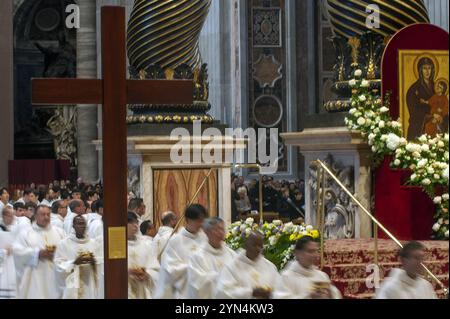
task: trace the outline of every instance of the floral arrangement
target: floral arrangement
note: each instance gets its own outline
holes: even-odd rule
[[[449,239],[449,196],[448,192],[438,196],[435,189],[439,188],[448,190],[449,172],[449,134],[439,134],[435,137],[424,135],[419,137],[417,141],[409,142],[403,137],[403,129],[399,121],[395,121],[390,117],[389,104],[384,105],[381,99],[374,96],[370,90],[370,82],[362,78],[362,70],[355,70],[355,79],[349,81],[352,89],[351,109],[345,123],[351,131],[359,131],[371,147],[375,164],[379,164],[387,156],[394,157],[390,167],[400,169],[408,169],[412,171],[409,184],[422,187],[433,200],[436,205],[436,213],[435,217],[436,223],[433,228],[435,239]],[[391,100],[386,97],[386,101]]]
[[[243,247],[246,239],[252,231],[257,231],[264,235],[264,256],[269,260],[276,265],[279,270],[283,269],[290,260],[292,259],[296,241],[304,236],[309,236],[317,240],[320,239],[319,231],[310,226],[302,225],[295,225],[292,223],[283,224],[281,220],[275,220],[271,223],[266,223],[259,225],[255,223],[253,218],[249,218],[245,221],[240,221],[232,224],[229,228],[225,240],[228,246],[233,250],[237,250]]]

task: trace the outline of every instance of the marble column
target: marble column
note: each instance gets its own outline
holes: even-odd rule
[[[230,19],[229,17],[231,40],[230,38],[231,54],[231,65],[230,69],[231,75],[230,79],[231,83],[231,101],[230,108],[232,112],[232,117],[229,126],[235,128],[247,128],[248,126],[248,67],[248,24],[247,5],[246,0],[233,0],[229,2],[231,6],[230,11]]]
[[[212,108],[209,114],[223,123],[229,124],[231,120],[230,104],[231,98],[231,83],[230,79],[231,51],[230,43],[231,39],[231,35],[229,31],[230,25],[230,1],[212,0],[210,10],[206,21],[201,33],[199,44],[203,63],[208,63],[209,89],[210,96],[209,98]]]
[[[431,23],[439,26],[449,32],[449,9],[450,5],[448,0],[425,0],[425,4],[428,10]]]
[[[96,52],[97,56],[96,60],[97,62],[97,74],[98,78],[102,78],[102,71],[101,67],[102,63],[101,46],[101,10],[102,6],[124,6],[126,10],[126,15],[127,23],[133,8],[134,0],[96,0],[96,27],[97,31],[96,36],[96,40],[98,44]],[[103,137],[102,126],[102,109],[100,106],[97,110],[97,115],[98,123],[100,123],[97,128],[98,138],[100,141]],[[98,161],[98,176],[101,178],[103,175],[103,155],[102,151],[97,151]]]
[[[78,175],[88,182],[94,182],[98,180],[98,156],[95,147],[92,142],[97,139],[98,133],[98,109],[97,105],[80,105],[77,107],[78,117],[77,129],[78,137]],[[91,0],[78,0],[78,4],[80,8],[80,29],[77,30],[77,78],[97,78],[97,35],[96,12],[96,2]]]
[[[13,95],[14,90],[13,79],[13,0],[4,0],[0,2],[0,28],[1,32],[0,43],[0,105],[1,112],[0,119],[0,187],[8,186],[8,160],[13,159],[14,155],[13,149],[14,147],[14,120],[13,116],[14,112]]]

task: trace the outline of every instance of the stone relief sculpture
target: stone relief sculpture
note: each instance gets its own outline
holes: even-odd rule
[[[63,106],[54,110],[53,114],[47,122],[47,130],[53,136],[56,159],[61,160],[69,160],[73,170],[77,165],[77,116],[76,112],[70,111],[66,107],[66,112]],[[58,46],[55,47],[51,46],[46,47],[36,42],[35,45],[44,55],[44,66],[43,77],[48,78],[72,78],[76,77],[76,51],[72,44],[68,43],[64,31],[58,31]]]
[[[76,77],[76,51],[74,47],[66,40],[66,37],[63,31],[58,32],[58,47],[45,47],[40,44],[36,42],[35,45],[45,56],[44,61],[45,66],[43,76],[47,78],[72,78]]]
[[[76,124],[77,120],[76,112],[73,112],[71,116],[67,117],[64,116],[63,108],[57,108],[54,115],[50,119],[47,123],[48,130],[54,138],[54,144],[55,152],[57,159],[62,160],[69,160],[72,168],[77,166],[77,137]]]
[[[129,163],[128,168],[128,175],[127,179],[128,185],[128,191],[133,193],[133,195],[137,197],[141,197],[140,184],[140,165],[133,165]]]
[[[335,239],[354,238],[355,234],[355,215],[356,209],[349,197],[330,176],[326,176],[325,183],[325,226],[324,237],[327,239]],[[324,162],[350,191],[354,193],[354,166],[344,166],[342,163],[335,161],[332,155],[328,155]],[[317,211],[317,170],[315,166],[310,167],[310,177],[308,184],[311,190],[311,195],[312,211]]]

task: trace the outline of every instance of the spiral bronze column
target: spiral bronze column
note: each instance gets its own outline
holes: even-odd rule
[[[324,0],[334,35],[332,41],[336,51],[336,63],[334,67],[335,75],[335,84],[334,88],[340,98],[336,100],[325,102],[325,109],[331,112],[347,111],[350,107],[349,98],[351,94],[351,89],[348,81],[353,78],[355,69],[361,69],[365,78],[369,80],[371,89],[375,92],[379,92],[381,85],[381,73],[380,66],[386,43],[391,36],[406,26],[417,23],[429,23],[428,13],[423,0]],[[379,16],[379,28],[369,28],[367,22],[373,22],[368,15]]]
[[[189,123],[195,120],[201,120],[205,122],[212,122],[213,118],[205,113],[211,108],[208,102],[209,88],[207,80],[208,76],[206,64],[202,64],[199,47],[199,37],[205,21],[207,17],[212,0],[135,0],[133,9],[129,20],[127,34],[127,50],[130,67],[131,78],[146,79],[192,79],[195,83],[195,88],[193,93],[195,102],[193,105],[131,105],[130,108],[135,114],[127,119],[129,123],[171,123]]]
[[[327,8],[333,30],[336,35],[342,36],[347,38],[358,37],[364,34],[368,29],[366,22],[368,16],[367,9],[369,5],[375,5],[380,9],[375,11],[380,14],[380,28],[370,30],[384,37],[391,36],[401,29],[409,25],[417,23],[430,23],[428,12],[424,3],[422,0],[326,0]]]

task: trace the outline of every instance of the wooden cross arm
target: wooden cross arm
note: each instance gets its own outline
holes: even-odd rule
[[[71,79],[60,78],[56,79],[32,79],[32,104],[37,105],[64,105],[87,104],[103,104],[103,81],[96,79]],[[193,81],[189,80],[126,80],[126,87],[127,104],[148,104],[171,105],[193,105]]]
[[[32,79],[32,104],[39,105],[63,105],[86,104],[103,104],[103,93],[102,80],[92,79],[71,79],[59,78],[57,79]]]
[[[192,80],[127,80],[127,104],[145,104],[168,105],[193,105],[194,89],[194,85]]]

